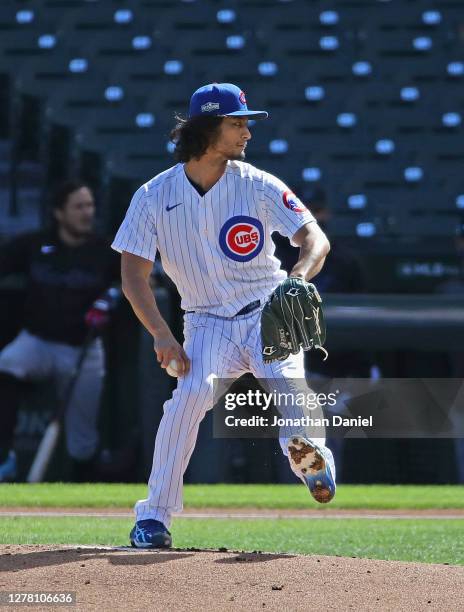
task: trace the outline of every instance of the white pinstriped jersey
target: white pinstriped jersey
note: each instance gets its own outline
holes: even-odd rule
[[[274,230],[290,238],[306,223],[315,221],[312,215],[284,183],[272,175],[243,162],[229,161],[223,175],[204,196],[200,195],[185,174],[184,165],[180,163],[154,177],[137,190],[112,245],[119,252],[126,251],[153,261],[158,249],[164,270],[174,282],[182,298],[181,307],[185,310],[193,310],[228,317],[232,316],[252,301],[266,298],[287,275],[280,267],[280,261],[274,256],[275,246],[270,235]]]

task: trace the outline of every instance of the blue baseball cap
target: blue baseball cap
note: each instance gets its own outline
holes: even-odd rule
[[[263,119],[268,117],[267,111],[253,111],[248,109],[244,92],[238,86],[228,83],[212,83],[199,88],[193,94],[190,101],[189,112],[189,118],[200,116],[252,116],[257,119]]]

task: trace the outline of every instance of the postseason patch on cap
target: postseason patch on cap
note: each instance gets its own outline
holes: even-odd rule
[[[294,193],[290,190],[286,190],[282,195],[284,205],[290,210],[297,213],[302,213],[307,211],[307,209],[304,205]]]
[[[201,111],[204,112],[210,112],[214,110],[219,110],[220,106],[219,103],[209,102],[207,103],[202,105],[201,107]]]
[[[257,219],[247,216],[240,215],[233,217],[224,223],[220,231],[219,239],[219,243],[222,250],[227,257],[235,261],[242,262],[247,262],[254,258],[261,252],[264,242],[264,233],[262,223]]]
[[[239,95],[239,99],[241,103],[245,105],[246,103],[246,99],[245,94],[242,90]]]

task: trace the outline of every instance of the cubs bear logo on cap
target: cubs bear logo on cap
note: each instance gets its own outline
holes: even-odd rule
[[[294,212],[301,213],[308,211],[299,198],[290,190],[286,190],[283,194],[283,202],[286,207]]]
[[[219,242],[221,248],[225,255],[229,258],[239,262],[246,262],[256,257],[262,250],[264,243],[264,236],[263,225],[258,219],[247,216],[235,216],[226,221],[220,231]]]
[[[236,85],[229,83],[212,83],[199,88],[193,94],[190,101],[189,112],[189,118],[200,116],[227,116],[252,117],[255,119],[263,119],[268,117],[267,111],[257,111],[248,109],[245,93]]]

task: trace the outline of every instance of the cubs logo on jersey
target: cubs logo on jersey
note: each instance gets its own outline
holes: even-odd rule
[[[263,225],[258,219],[247,216],[234,216],[226,222],[220,230],[219,243],[222,250],[227,257],[235,261],[242,262],[246,262],[256,257],[262,250],[264,243],[264,236]]]
[[[290,190],[285,190],[282,197],[283,198],[283,202],[286,207],[294,212],[301,213],[308,211],[306,208],[296,195]]]

